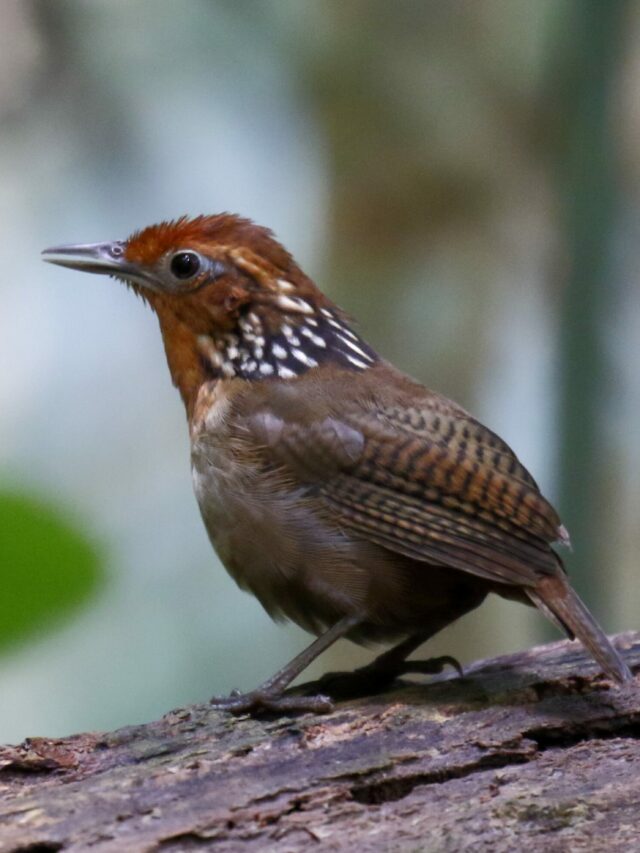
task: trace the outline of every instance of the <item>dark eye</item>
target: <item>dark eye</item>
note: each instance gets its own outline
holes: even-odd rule
[[[170,269],[173,275],[179,279],[189,279],[198,273],[201,267],[201,262],[200,258],[196,253],[187,251],[176,253],[172,258],[170,264]]]

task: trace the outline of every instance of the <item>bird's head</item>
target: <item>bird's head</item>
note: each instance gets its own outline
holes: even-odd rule
[[[378,357],[350,327],[346,316],[314,285],[270,231],[236,215],[222,214],[164,222],[138,231],[123,242],[67,245],[46,250],[43,255],[48,262],[87,272],[108,274],[127,283],[151,305],[159,319],[172,375],[187,402],[202,381],[209,379],[237,378],[251,381],[293,378],[320,365],[333,362],[348,370],[366,370]]]

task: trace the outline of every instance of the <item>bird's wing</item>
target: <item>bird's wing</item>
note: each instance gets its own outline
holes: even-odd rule
[[[271,461],[305,484],[323,500],[340,525],[388,549],[425,562],[466,570],[495,582],[531,586],[544,574],[557,573],[560,562],[548,544],[564,537],[557,514],[540,493],[533,479],[504,442],[449,401],[437,398],[422,406],[361,409],[315,420],[257,411],[249,420],[248,427]]]

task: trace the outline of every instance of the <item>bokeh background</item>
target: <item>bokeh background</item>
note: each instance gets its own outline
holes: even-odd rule
[[[154,316],[115,282],[43,265],[39,250],[53,244],[122,238],[137,227],[185,213],[236,211],[269,225],[334,299],[359,319],[361,330],[379,351],[417,378],[459,401],[509,441],[558,505],[575,543],[568,564],[577,587],[609,632],[638,626],[640,527],[640,3],[629,0],[322,0],[40,0],[1,0],[0,42],[0,742],[123,725],[153,718],[173,707],[257,683],[309,641],[301,630],[273,625],[253,599],[236,589],[210,549],[191,490],[185,416],[169,378]],[[493,600],[430,643],[430,652],[456,654],[462,661],[521,648],[554,635],[539,614],[514,604]],[[353,664],[371,655],[344,642],[322,658],[311,673]]]

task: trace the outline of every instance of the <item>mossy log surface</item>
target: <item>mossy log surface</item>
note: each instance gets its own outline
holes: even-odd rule
[[[219,851],[296,851],[300,850],[417,851],[627,851],[640,848],[640,686],[613,688],[595,670],[576,643],[562,642],[471,665],[462,679],[450,674],[423,685],[397,682],[383,694],[341,702],[326,716],[235,718],[199,705],[172,712],[159,721],[106,733],[83,734],[58,740],[32,738],[18,747],[0,747],[0,851],[187,851],[210,848]],[[626,633],[615,640],[632,667],[640,669],[640,633]]]

